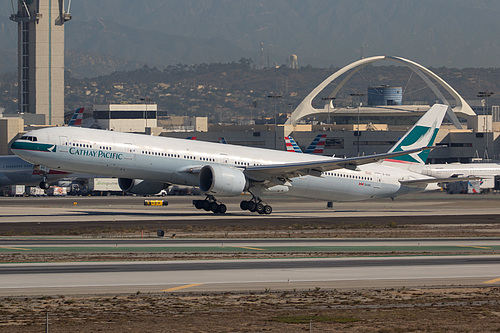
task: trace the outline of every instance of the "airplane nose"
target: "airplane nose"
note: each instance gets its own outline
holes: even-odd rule
[[[22,149],[22,143],[18,140],[15,141],[11,144],[10,149],[13,150]]]

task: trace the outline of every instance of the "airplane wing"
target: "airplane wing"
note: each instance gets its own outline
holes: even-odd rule
[[[266,180],[272,177],[287,178],[307,175],[320,176],[322,172],[345,168],[348,169],[355,170],[357,166],[395,157],[419,152],[423,150],[435,148],[433,147],[423,147],[404,151],[371,155],[341,159],[337,158],[317,161],[300,162],[296,163],[275,164],[256,166],[250,166],[245,169],[244,173],[253,180],[262,181]]]
[[[462,181],[479,180],[483,178],[483,177],[470,176],[468,177],[460,177],[438,178],[419,179],[413,180],[400,180],[400,183],[407,186],[418,186],[426,184],[436,183],[440,183],[457,182]]]

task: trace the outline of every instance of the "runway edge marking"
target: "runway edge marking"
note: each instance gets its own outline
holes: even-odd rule
[[[167,289],[161,290],[165,292],[171,291],[174,291],[188,288],[197,286],[202,285],[201,283],[199,284],[192,284],[184,285]]]
[[[500,282],[500,278],[495,278],[497,279],[494,279],[487,281],[481,283],[485,284],[491,284],[495,283]]]

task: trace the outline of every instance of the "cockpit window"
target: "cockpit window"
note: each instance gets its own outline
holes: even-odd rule
[[[23,140],[32,141],[37,141],[37,137],[33,136],[23,136],[19,139]]]

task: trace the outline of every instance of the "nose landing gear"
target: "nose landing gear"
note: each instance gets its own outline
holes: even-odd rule
[[[206,199],[202,200],[193,200],[193,205],[198,209],[203,209],[206,211],[211,211],[216,214],[218,214],[216,213],[222,214],[226,213],[227,209],[226,205],[222,203],[217,201],[215,197],[211,195],[207,195]]]
[[[44,190],[45,190],[49,189],[50,185],[45,179],[43,180],[39,183],[39,187]]]

